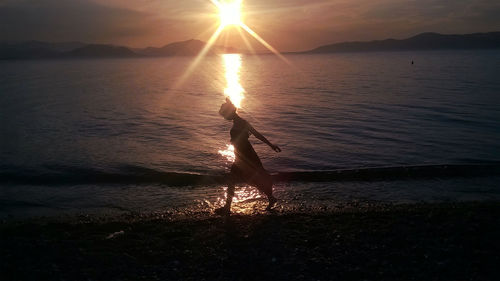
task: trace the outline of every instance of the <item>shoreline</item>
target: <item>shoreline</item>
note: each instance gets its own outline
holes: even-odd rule
[[[112,217],[100,216],[84,216],[3,221],[0,225],[0,275],[7,280],[209,280],[376,280],[496,280],[500,275],[500,201],[484,202],[433,203],[362,206],[335,211],[323,211],[244,215],[238,214],[225,218],[209,215],[173,219],[169,215],[147,214],[131,214]]]

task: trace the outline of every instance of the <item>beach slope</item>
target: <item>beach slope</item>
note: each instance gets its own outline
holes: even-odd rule
[[[483,203],[454,203],[376,206],[338,211],[249,215],[236,215],[226,218],[208,216],[185,219],[174,219],[159,215],[130,215],[113,218],[76,217],[72,220],[44,219],[40,220],[4,221],[0,228],[0,276],[5,280],[498,280],[500,272],[500,204],[496,202]]]

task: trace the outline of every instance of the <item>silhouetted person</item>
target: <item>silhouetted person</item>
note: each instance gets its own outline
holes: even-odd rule
[[[214,210],[218,214],[229,214],[234,193],[236,182],[245,182],[255,187],[267,196],[269,203],[266,209],[269,210],[273,207],[277,200],[272,193],[273,183],[271,175],[265,170],[257,154],[248,140],[251,133],[258,139],[270,146],[275,152],[282,152],[279,147],[271,143],[261,134],[250,125],[250,123],[240,117],[237,113],[236,108],[228,98],[226,98],[226,103],[222,104],[219,113],[227,120],[233,120],[233,126],[230,131],[231,142],[235,150],[235,160],[231,167],[231,171],[228,177],[228,186],[225,206]]]

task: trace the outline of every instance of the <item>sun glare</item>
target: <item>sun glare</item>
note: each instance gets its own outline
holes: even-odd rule
[[[241,8],[242,0],[230,0],[226,1],[223,1],[219,2],[219,6],[218,7],[219,11],[220,23],[221,26],[225,27],[229,25],[234,25],[238,26],[242,24],[242,19]]]
[[[291,65],[291,63],[273,47],[248,26],[243,22],[242,4],[243,0],[208,0],[217,8],[219,16],[219,25],[202,49],[177,82],[173,88],[178,88],[189,77],[200,62],[209,52],[214,45],[225,28],[231,26],[235,26],[245,42],[250,51],[255,52],[250,44],[243,35],[242,30],[250,35],[269,50],[289,65]],[[239,83],[228,82],[228,88],[225,92],[227,96],[229,96],[235,105],[240,106],[243,91]],[[239,65],[241,64],[240,58],[231,58],[227,60],[224,58],[226,65],[226,69],[239,69]],[[240,93],[236,97],[234,93]],[[237,80],[231,78],[233,82]]]
[[[228,162],[232,163],[235,161],[235,157],[234,146],[232,145],[226,145],[226,148],[222,150],[219,150],[218,153],[222,156],[226,158]]]

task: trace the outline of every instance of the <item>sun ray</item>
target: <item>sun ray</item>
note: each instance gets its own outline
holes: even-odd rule
[[[177,85],[173,88],[176,88],[184,82],[199,63],[207,53],[213,45],[219,36],[222,31],[224,27],[223,26],[219,26],[216,31],[212,34],[211,38],[210,38],[194,60],[181,77],[176,84]]]
[[[316,1],[318,2],[309,1],[313,3],[302,3],[301,5],[297,5],[290,3],[283,3],[282,5],[275,8],[266,7],[266,8],[255,6],[253,10],[245,13],[245,14],[250,16],[255,15],[271,14],[284,13],[289,13],[297,11],[303,11],[306,9],[316,9],[325,8],[338,5],[335,1],[328,0],[324,1]]]
[[[209,1],[219,9],[219,15],[220,19],[219,26],[193,61],[174,86],[173,89],[177,88],[189,77],[196,67],[205,56],[217,40],[225,28],[230,25],[236,27],[245,44],[253,54],[257,54],[241,30],[241,28],[244,30],[270,51],[282,60],[289,65],[292,65],[281,53],[268,43],[241,20],[241,8],[242,0],[235,0],[221,3],[220,1],[214,0]]]
[[[219,26],[219,24],[218,23],[214,23],[208,28],[203,31],[204,32],[199,33],[195,36],[192,38],[202,38],[208,35],[212,36],[213,32],[212,31],[217,29]]]
[[[221,6],[220,2],[215,0],[209,0],[218,8],[222,7]]]
[[[229,39],[228,32],[225,32],[224,35],[224,45],[223,45],[225,49],[228,45],[228,41]]]
[[[237,26],[239,27],[237,29],[240,35],[244,42],[244,43],[250,52],[254,55],[258,54],[256,52],[248,40],[245,35],[241,30],[241,26]]]
[[[241,31],[240,28],[242,28],[249,34],[270,51],[277,56],[282,60],[289,65],[291,65],[290,61],[285,58],[281,53],[268,43],[259,35],[249,27],[242,21],[241,7],[243,0],[235,0],[223,2],[215,0],[210,0],[219,10],[220,23],[220,27],[223,29],[229,25],[233,25],[237,28],[240,35],[244,41],[245,45],[249,48],[251,52],[255,54],[255,52],[251,45]]]
[[[278,51],[264,40],[260,36],[244,23],[241,23],[241,27],[246,31],[252,36],[269,50],[285,62],[289,65],[291,65],[291,63]]]

